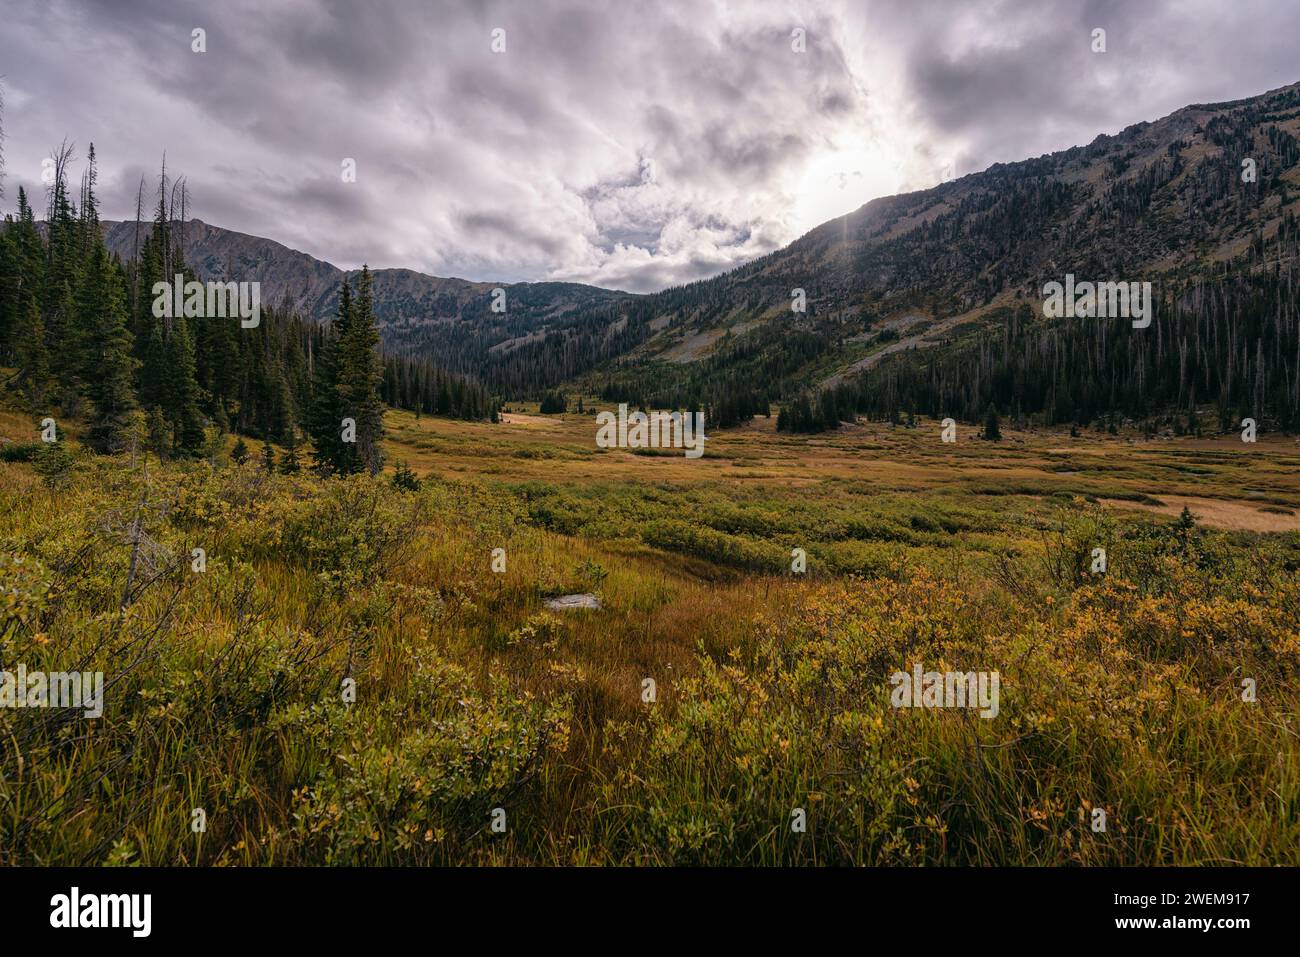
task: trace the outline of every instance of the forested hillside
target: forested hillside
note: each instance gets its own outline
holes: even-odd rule
[[[757,394],[804,410],[788,421],[811,431],[834,426],[857,411],[889,417],[920,411],[978,421],[994,403],[1005,412],[1049,422],[1140,419],[1151,427],[1189,427],[1197,407],[1208,406],[1216,427],[1246,413],[1276,428],[1296,426],[1300,380],[1296,307],[1297,217],[1300,207],[1300,85],[1245,100],[1194,106],[1063,152],[989,169],[921,192],[880,199],[814,230],[788,247],[724,275],[661,293],[648,304],[655,333],[633,353],[604,365],[585,381],[609,395],[672,404],[699,400],[744,407]],[[1043,285],[1068,273],[1094,281],[1152,281],[1157,302],[1153,325],[1140,331],[1114,321],[1043,318]]]
[[[347,278],[341,278],[336,321],[323,325],[305,318],[288,305],[264,305],[256,322],[225,316],[157,315],[154,286],[180,275],[188,282],[199,278],[183,255],[173,213],[187,202],[184,183],[160,174],[153,222],[135,225],[136,246],[127,261],[108,249],[99,223],[94,149],[92,144],[76,197],[70,190],[71,147],[58,152],[44,222],[38,223],[25,190],[18,189],[16,216],[7,216],[0,237],[0,365],[13,367],[7,385],[20,391],[27,409],[38,418],[85,418],[90,446],[104,452],[140,446],[168,456],[201,456],[230,431],[271,440],[293,448],[309,433],[321,458],[324,437],[340,432],[339,418],[364,416],[379,401],[423,413],[482,419],[495,416],[495,404],[485,389],[470,378],[450,373],[425,357],[379,352],[370,272],[362,269],[354,307]],[[344,456],[323,463],[347,471],[361,466]],[[365,449],[363,427],[357,447]]]
[[[389,354],[425,358],[439,368],[482,379],[492,392],[533,391],[566,378],[607,357],[623,353],[641,339],[613,333],[613,328],[626,314],[622,305],[638,298],[575,283],[493,283],[432,276],[409,269],[372,269],[374,310],[381,337]],[[329,323],[337,313],[340,286],[346,278],[355,284],[359,275],[273,241],[218,227],[193,218],[187,220],[179,207],[172,211],[167,231],[199,279],[260,281],[265,302],[319,323]],[[103,223],[106,246],[128,263],[140,245],[140,231],[135,221]]]
[[[986,170],[916,193],[882,198],[814,230],[785,248],[718,277],[643,297],[569,283],[491,284],[385,268],[369,274],[373,317],[385,352],[380,387],[383,401],[424,413],[490,418],[497,403],[568,391],[657,407],[704,408],[717,428],[789,406],[781,428],[818,432],[860,413],[894,419],[922,413],[979,421],[993,408],[1015,420],[1084,425],[1139,421],[1147,430],[1222,428],[1249,416],[1266,428],[1294,428],[1300,421],[1300,319],[1296,310],[1297,215],[1300,211],[1300,84],[1245,100],[1194,106],[1066,151]],[[33,405],[111,407],[106,391],[132,392],[158,445],[197,451],[202,423],[285,440],[306,423],[314,399],[313,366],[340,306],[340,289],[361,278],[272,242],[188,220],[185,185],[161,178],[152,224],[98,222],[92,159],[78,198],[68,192],[70,155],[62,155],[43,222],[36,222],[25,196],[0,248],[0,347]],[[180,269],[187,278],[262,281],[266,319],[258,329],[152,322],[143,287]],[[1147,329],[1112,321],[1044,318],[1042,286],[1068,274],[1097,281],[1152,282],[1156,315]],[[87,363],[117,340],[116,321],[91,314],[106,290],[120,301],[128,374],[90,379]]]

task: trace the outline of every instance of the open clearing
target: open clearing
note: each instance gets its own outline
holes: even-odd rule
[[[960,427],[956,444],[942,444],[937,422],[922,422],[914,429],[869,421],[817,436],[794,436],[775,432],[775,417],[709,435],[704,458],[693,460],[668,449],[652,455],[596,448],[595,413],[545,416],[518,411],[502,414],[503,425],[459,422],[390,411],[388,455],[408,462],[418,473],[509,482],[718,484],[784,491],[860,481],[876,492],[919,493],[929,491],[961,496],[1077,496],[1102,501],[1109,507],[1176,516],[1186,504],[1200,521],[1214,528],[1265,532],[1300,530],[1300,448],[1292,437],[1265,435],[1255,444],[1243,444],[1236,433],[1211,438],[1142,440],[1091,432],[1072,439],[1067,430],[1018,431],[1004,428],[1003,442],[980,441],[972,427]]]
[[[868,421],[815,437],[777,434],[772,418],[713,434],[703,458],[596,449],[594,414],[532,415],[525,406],[497,425],[388,413],[387,461],[406,461],[425,482],[265,473],[255,439],[249,462],[152,462],[78,454],[61,485],[43,481],[39,450],[0,461],[0,567],[6,570],[13,658],[49,672],[74,659],[115,676],[105,711],[72,747],[29,747],[0,779],[0,798],[23,811],[0,828],[0,856],[15,861],[233,864],[1107,864],[1297,863],[1297,825],[1300,563],[1300,458],[1293,438],[1172,440],[1018,429],[989,444],[969,425],[945,445],[933,420],[909,428]],[[891,675],[916,665],[1000,674],[998,718],[892,705]],[[141,504],[158,572],[136,579],[129,616],[116,615],[133,558],[120,522]],[[31,709],[0,709],[12,739],[50,732]],[[194,842],[187,823],[194,806],[217,808],[203,843]],[[31,419],[4,414],[0,437],[32,443]],[[1103,801],[1113,824],[1102,841],[1081,822]],[[512,828],[504,841],[484,826],[495,808],[506,808]],[[790,832],[791,808],[809,811],[808,834]],[[206,550],[207,572],[195,575],[188,559],[197,542]],[[356,679],[356,702],[339,701],[344,679]],[[1244,702],[1243,675],[1267,692]],[[1100,578],[1088,568],[1100,548],[1108,559]],[[1185,503],[1197,521],[1173,518]]]

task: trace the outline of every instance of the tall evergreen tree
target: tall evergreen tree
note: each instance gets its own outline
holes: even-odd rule
[[[341,405],[346,416],[354,419],[356,424],[355,455],[349,463],[349,471],[365,471],[376,475],[382,467],[380,444],[384,433],[383,420],[383,404],[378,393],[383,379],[383,368],[379,350],[380,339],[373,310],[372,277],[367,266],[363,266],[358,285],[354,313],[340,340],[340,361],[338,377],[338,389]]]
[[[29,290],[26,294],[26,304],[19,316],[19,320],[14,329],[14,357],[18,366],[19,383],[31,412],[36,413],[44,411],[49,380],[49,359],[45,339],[45,332],[35,294]]]
[[[18,188],[18,216],[16,220],[6,217],[4,233],[0,238],[0,249],[4,253],[0,259],[0,360],[13,358],[20,367],[25,363],[17,358],[20,352],[31,357],[36,352],[44,356],[45,371],[48,375],[48,343],[43,339],[38,343],[23,341],[22,336],[32,335],[31,329],[39,329],[45,335],[37,302],[36,323],[32,322],[31,303],[41,292],[44,255],[44,249],[24,187]]]
[[[341,473],[380,470],[384,403],[475,419],[494,414],[494,401],[481,385],[423,359],[381,353],[368,267],[358,276],[357,295],[347,283],[340,292],[340,316],[331,329],[323,329],[287,309],[263,308],[263,323],[246,330],[229,318],[154,314],[154,284],[198,279],[183,258],[185,186],[160,172],[153,226],[139,230],[126,267],[108,253],[99,222],[95,149],[92,144],[77,195],[69,189],[72,147],[66,142],[55,152],[44,227],[39,229],[25,191],[18,188],[18,217],[6,217],[0,232],[0,364],[18,366],[14,379],[32,410],[57,408],[61,418],[86,418],[89,446],[111,452],[128,431],[138,442],[147,429],[150,448],[161,454],[203,455],[205,435],[230,429],[288,444],[304,424],[315,445],[318,464]],[[355,419],[355,441],[342,442],[343,421]]]
[[[81,261],[84,253],[81,241],[82,231],[68,193],[69,166],[74,156],[73,146],[65,141],[51,157],[53,177],[48,189],[46,222],[48,235],[45,250],[44,280],[41,301],[42,316],[46,331],[52,367],[66,411],[75,412],[83,385],[80,373],[86,346],[83,338],[87,330],[75,321],[73,291],[79,286]]]
[[[987,411],[984,428],[984,438],[988,440],[997,441],[1001,440],[1000,421],[996,406],[990,405]]]
[[[346,450],[341,440],[343,412],[339,389],[339,375],[343,340],[352,324],[353,306],[351,287],[345,277],[340,289],[338,313],[330,329],[326,330],[315,357],[312,387],[312,404],[308,418],[307,429],[312,440],[317,467],[323,471],[347,471],[345,457]]]
[[[205,438],[203,417],[199,406],[200,394],[195,372],[194,354],[187,321],[183,316],[173,317],[171,331],[165,341],[166,367],[164,385],[165,408],[170,417],[173,437],[173,450],[178,453],[198,456],[202,454]]]
[[[130,334],[127,327],[124,299],[125,294],[119,269],[109,257],[101,236],[97,232],[90,256],[84,268],[78,313],[89,319],[86,338],[94,364],[93,373],[86,376],[87,392],[91,405],[88,445],[100,452],[116,451],[120,440],[131,421],[131,414],[138,409],[134,391],[135,361],[132,356]]]
[[[156,323],[145,333],[147,340],[143,350],[137,349],[142,356],[139,374],[139,400],[146,409],[162,411],[163,407],[167,400],[166,387],[167,353],[161,323]]]

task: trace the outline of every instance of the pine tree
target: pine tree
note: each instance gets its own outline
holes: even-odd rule
[[[403,491],[419,491],[421,484],[417,475],[404,462],[399,460],[396,464],[392,482],[395,487]]]
[[[96,197],[94,189],[97,179],[97,161],[93,141],[89,146],[87,157],[87,169],[83,175],[79,227],[78,246],[82,259],[88,259],[92,253],[94,243],[102,240]]]
[[[88,331],[76,321],[73,290],[80,285],[80,267],[83,254],[81,239],[83,232],[67,192],[68,167],[73,158],[73,147],[65,142],[55,151],[52,183],[49,187],[46,221],[48,238],[45,247],[41,308],[54,377],[57,381],[66,412],[76,412],[83,384],[81,379],[82,359],[88,349],[82,337]]]
[[[49,358],[45,338],[45,332],[35,295],[28,291],[26,298],[26,304],[19,316],[19,320],[13,331],[14,354],[19,368],[19,382],[31,413],[36,413],[44,410],[47,390],[49,383]]]
[[[172,444],[170,428],[160,408],[154,407],[147,412],[147,434],[148,448],[161,458],[167,457],[171,452]]]
[[[172,426],[174,452],[198,456],[202,454],[205,440],[204,423],[199,404],[199,389],[195,373],[195,361],[186,318],[180,316],[172,318],[172,329],[166,340],[166,366],[164,384],[165,407]]]
[[[160,410],[167,399],[166,388],[167,352],[161,323],[153,323],[147,333],[147,342],[142,349],[137,350],[142,356],[139,374],[139,397],[141,404],[148,408]]]
[[[58,289],[56,293],[49,293],[50,305],[41,308],[52,377],[65,412],[73,415],[78,414],[82,383],[80,375],[86,350],[81,340],[85,330],[78,327],[75,320],[75,299],[71,283],[67,280],[48,283]],[[47,266],[45,272],[48,277],[54,271]]]
[[[238,347],[236,336],[240,327],[236,321],[209,317],[194,329],[197,380],[202,390],[209,396],[214,415],[228,413],[237,388],[238,362]],[[282,374],[279,381],[285,381]]]
[[[384,432],[383,405],[378,392],[383,379],[382,359],[379,353],[380,338],[373,311],[372,278],[367,266],[363,266],[358,285],[354,314],[340,341],[340,364],[338,378],[338,390],[343,413],[356,422],[355,456],[346,461],[345,471],[366,471],[373,476],[383,467],[380,446]]]
[[[987,412],[983,436],[986,440],[997,441],[1001,440],[1000,423],[996,407],[991,405]]]
[[[24,187],[18,188],[18,218],[11,222],[6,218],[4,242],[8,252],[7,262],[8,276],[2,293],[4,301],[0,306],[7,316],[9,336],[0,341],[0,354],[12,356],[17,346],[17,326],[28,321],[29,300],[36,298],[39,315],[39,299],[43,286],[44,247]],[[45,344],[48,357],[48,340]]]
[[[145,359],[144,351],[151,346],[152,333],[157,330],[165,334],[170,323],[169,319],[154,316],[153,310],[155,299],[152,291],[155,284],[162,281],[170,282],[172,277],[164,275],[162,247],[165,225],[155,222],[142,244],[133,264],[133,274],[135,285],[133,301],[135,307],[132,317],[132,326],[138,349],[137,358]],[[162,342],[162,334],[157,341]]]
[[[289,443],[281,461],[280,470],[283,474],[291,475],[299,472],[301,467],[298,455],[298,443],[296,437],[291,437]]]
[[[93,317],[87,327],[87,340],[94,358],[93,375],[86,376],[88,398],[91,402],[91,416],[87,439],[89,446],[100,452],[116,451],[138,405],[134,393],[135,362],[131,353],[131,338],[127,328],[122,281],[116,265],[109,258],[101,237],[96,232],[96,240],[84,270],[79,313]]]
[[[316,356],[312,384],[312,402],[307,423],[307,430],[311,438],[317,467],[323,471],[342,471],[344,448],[340,438],[343,415],[341,408],[339,389],[339,374],[341,343],[352,323],[353,308],[351,287],[345,278],[340,289],[338,312],[332,327],[326,331]]]

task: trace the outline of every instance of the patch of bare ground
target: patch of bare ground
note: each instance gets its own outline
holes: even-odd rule
[[[1112,499],[1102,499],[1109,506],[1137,509],[1176,517],[1186,506],[1198,523],[1219,529],[1264,532],[1300,531],[1300,514],[1262,510],[1258,505],[1198,497],[1170,495],[1160,495],[1161,504],[1143,503]]]
[[[670,361],[678,363],[693,362],[724,334],[722,329],[710,329],[703,331],[694,331],[680,342],[664,353],[664,358]]]
[[[539,415],[511,413],[500,413],[499,418],[503,424],[530,427],[545,425],[558,425],[562,423],[559,419]]]

